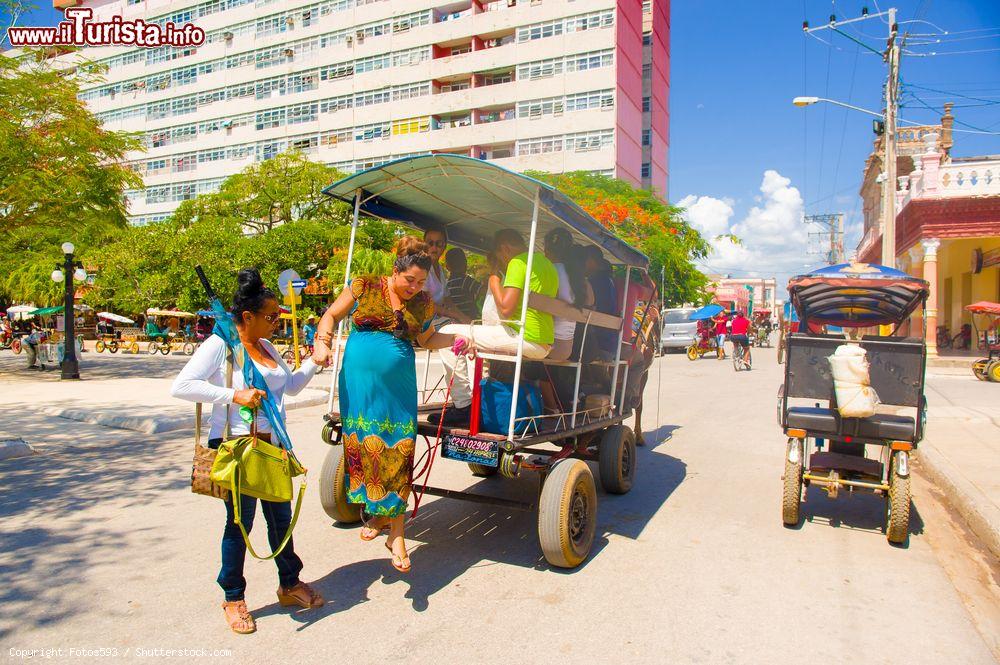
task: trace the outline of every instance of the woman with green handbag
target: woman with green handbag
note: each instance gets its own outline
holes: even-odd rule
[[[238,370],[248,357],[255,371],[266,382],[267,392],[248,384],[242,371],[232,372],[232,387],[227,387],[224,377],[231,352],[227,343],[221,336],[213,334],[204,341],[175,380],[172,389],[172,396],[185,400],[213,404],[209,447],[218,449],[228,428],[233,437],[245,437],[255,430],[257,440],[271,444],[273,426],[260,407],[268,394],[282,421],[285,415],[283,396],[297,394],[308,384],[320,367],[308,358],[297,371],[291,371],[269,340],[281,318],[276,294],[265,286],[257,269],[245,269],[240,271],[231,313],[236,323],[240,347],[234,350],[233,355]],[[227,622],[234,633],[254,633],[256,625],[247,608],[244,597],[246,582],[243,573],[247,544],[244,533],[251,530],[258,499],[241,492],[239,506],[234,507],[232,496],[226,501],[227,520],[222,539],[222,565],[217,580],[225,595],[224,611]],[[261,499],[261,509],[267,523],[267,534],[279,575],[278,599],[281,605],[314,608],[323,605],[323,597],[298,577],[304,564],[295,553],[290,533],[292,518],[290,501],[275,502]],[[241,415],[248,415],[251,422],[245,422]],[[280,546],[287,533],[287,542]]]

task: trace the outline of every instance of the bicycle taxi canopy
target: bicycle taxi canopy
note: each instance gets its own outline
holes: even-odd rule
[[[852,263],[824,267],[807,274],[791,278],[788,288],[791,301],[802,322],[855,328],[885,325],[898,325],[907,319],[914,310],[925,302],[929,292],[929,282],[908,275],[901,271],[881,265],[861,263]]]
[[[347,177],[327,187],[323,192],[337,199],[354,204],[358,213],[420,229],[445,228],[450,243],[483,254],[491,251],[493,233],[505,227],[533,236],[532,221],[537,219],[537,230],[543,234],[560,225],[568,227],[577,242],[598,245],[611,263],[647,269],[648,257],[612,234],[604,226],[557,189],[543,182],[475,158],[450,154],[429,154],[400,159]]]

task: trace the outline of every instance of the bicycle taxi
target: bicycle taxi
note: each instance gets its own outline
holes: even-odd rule
[[[196,345],[193,335],[191,337],[180,331],[180,326],[178,325],[179,332],[174,332],[167,326],[160,327],[157,323],[157,319],[176,319],[178,322],[197,319],[196,314],[178,310],[164,310],[150,307],[146,312],[147,317],[145,330],[148,341],[147,351],[151,356],[159,352],[163,355],[168,355],[174,351],[181,351],[188,356],[193,355]]]
[[[612,376],[608,395],[580,398],[582,361],[546,362],[549,367],[562,366],[574,376],[575,387],[563,413],[518,415],[524,357],[480,353],[476,362],[472,415],[468,429],[429,424],[425,414],[443,409],[446,387],[429,383],[426,369],[418,387],[420,408],[418,434],[427,444],[426,458],[415,461],[413,492],[537,513],[538,537],[545,557],[551,565],[570,569],[582,563],[590,552],[597,525],[597,494],[594,476],[587,462],[597,462],[601,486],[611,494],[626,494],[633,486],[637,462],[633,430],[623,424],[634,410],[625,396],[629,370],[622,343],[627,302],[623,302],[620,316],[579,309],[565,303],[533,293],[521,303],[519,345],[523,345],[523,326],[529,302],[531,307],[579,322],[584,337],[597,328],[618,332],[618,356],[606,364]],[[358,220],[361,214],[419,229],[446,227],[449,243],[479,255],[488,253],[494,232],[502,228],[515,228],[528,239],[528,276],[540,239],[553,227],[570,229],[576,243],[598,246],[606,259],[624,271],[627,285],[631,272],[647,270],[648,258],[613,235],[565,195],[546,184],[477,159],[454,155],[426,155],[399,160],[353,175],[326,188],[325,193],[353,205],[354,212],[344,285],[349,283]],[[439,448],[441,458],[467,463],[474,475],[513,478],[525,473],[537,473],[540,480],[537,500],[526,501],[433,487],[417,468],[431,465]],[[361,518],[360,506],[346,502],[347,473],[341,441],[340,414],[332,408],[341,358],[339,343],[334,349],[334,376],[323,439],[331,445],[320,476],[321,502],[328,515],[341,524],[358,523]],[[501,415],[506,433],[487,432],[479,419],[483,360],[491,374],[513,367],[511,407]]]
[[[123,335],[123,330],[119,329],[117,325],[128,326],[135,326],[135,321],[121,315],[110,312],[98,312],[97,317],[97,339],[95,347],[97,352],[102,352],[106,350],[110,353],[116,353],[120,349],[124,352],[138,353],[139,346],[134,334],[130,335]]]
[[[833,500],[840,492],[869,491],[885,497],[885,533],[890,543],[904,543],[909,533],[910,489],[910,455],[923,437],[926,414],[924,375],[926,356],[924,337],[900,337],[895,334],[917,308],[925,306],[929,284],[892,268],[868,264],[845,264],[826,267],[790,280],[788,288],[791,301],[802,324],[800,331],[787,335],[785,375],[778,399],[778,420],[787,438],[783,476],[782,521],[790,527],[799,524],[803,492],[814,485],[823,488]],[[862,334],[864,329],[882,325],[895,326],[890,336]],[[824,325],[844,327],[846,334],[834,335],[811,332]],[[853,391],[844,376],[850,371],[859,386]],[[864,390],[867,384],[878,397]]]
[[[976,329],[977,349],[986,351],[987,356],[974,361],[972,368],[974,375],[979,379],[985,381],[1000,382],[1000,303],[981,301],[965,307],[973,316],[973,325]],[[980,326],[977,317],[982,317],[983,326]]]

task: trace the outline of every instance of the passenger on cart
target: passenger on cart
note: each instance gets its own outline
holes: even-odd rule
[[[440,354],[445,366],[447,380],[451,383],[454,406],[445,410],[443,418],[446,425],[453,426],[463,425],[469,422],[471,402],[471,386],[469,381],[465,353],[476,351],[514,355],[518,352],[518,330],[514,324],[479,325],[448,324],[440,332],[462,339],[466,349],[458,356],[453,349],[442,349]],[[522,236],[513,229],[502,229],[495,234],[493,248],[498,264],[505,266],[505,277],[502,284],[491,280],[491,291],[501,320],[511,320],[520,318],[523,287],[527,272],[528,247]],[[554,341],[554,322],[551,314],[528,307],[524,330],[523,357],[529,359],[542,359],[548,355]],[[529,285],[531,291],[553,298],[557,295],[559,283],[557,271],[551,261],[541,254],[534,254]],[[436,425],[437,419],[428,418]]]

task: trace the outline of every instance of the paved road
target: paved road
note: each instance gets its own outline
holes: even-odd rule
[[[952,583],[956,566],[977,554],[928,492],[916,495],[913,533],[907,548],[890,547],[881,533],[881,501],[862,495],[832,503],[813,491],[805,508],[808,519],[800,529],[782,528],[779,509],[782,438],[775,424],[774,397],[781,377],[768,350],[752,372],[735,375],[731,363],[673,355],[660,359],[661,385],[654,369],[647,393],[647,424],[661,417],[650,447],[640,451],[637,487],[627,496],[600,495],[598,538],[587,564],[572,572],[549,569],[539,553],[533,515],[430,498],[411,529],[414,571],[406,577],[394,572],[380,543],[361,543],[355,530],[334,527],[318,505],[317,473],[327,448],[318,438],[320,407],[291,412],[291,429],[311,476],[306,507],[294,541],[306,565],[303,575],[323,592],[329,603],[319,611],[290,613],[275,603],[273,564],[248,562],[248,604],[259,620],[259,633],[242,638],[228,633],[221,619],[221,595],[215,584],[223,506],[187,491],[191,444],[187,437],[161,438],[22,414],[16,425],[42,454],[0,464],[0,648],[106,647],[139,648],[232,650],[231,662],[466,663],[551,662],[558,658],[612,663],[777,663],[812,660],[900,663],[994,663],[996,633],[987,629],[997,599],[991,595],[974,603]],[[535,480],[473,479],[462,464],[447,462],[434,466],[436,484],[529,499]],[[8,415],[14,395],[0,397]]]

